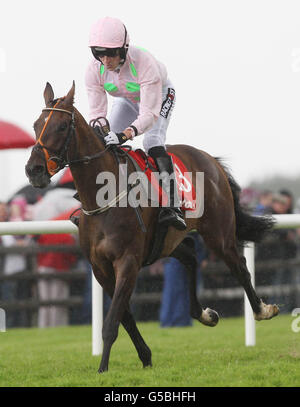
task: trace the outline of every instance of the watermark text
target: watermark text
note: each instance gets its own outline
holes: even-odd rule
[[[291,68],[294,73],[300,72],[300,48],[293,48],[291,54],[292,61],[291,64]]]
[[[296,317],[293,321],[291,325],[291,327],[292,331],[296,333],[300,332],[300,308],[295,308],[292,312],[292,316],[295,317]]]
[[[112,207],[156,207],[171,207],[176,208],[180,207],[186,211],[187,218],[199,218],[203,215],[204,209],[204,172],[186,172],[182,173],[179,167],[175,163],[176,174],[151,172],[150,176],[141,171],[128,173],[126,164],[119,165],[119,173],[117,177],[113,172],[106,171],[99,173],[96,179],[96,184],[100,186],[96,194],[96,202],[99,208]],[[162,187],[161,191],[158,186]]]
[[[7,69],[7,60],[6,53],[5,49],[4,49],[0,47],[0,74],[3,73],[5,73]]]
[[[6,314],[4,310],[0,308],[0,332],[6,332]]]

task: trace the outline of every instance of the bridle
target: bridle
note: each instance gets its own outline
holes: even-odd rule
[[[32,150],[42,151],[46,162],[48,172],[51,177],[60,170],[66,166],[67,162],[66,158],[68,147],[70,143],[71,139],[75,132],[75,113],[68,110],[64,109],[57,108],[57,106],[64,98],[58,99],[53,108],[45,108],[41,111],[50,111],[50,113],[46,120],[42,130],[36,143]],[[52,115],[54,111],[65,113],[71,116],[71,121],[69,124],[68,134],[62,147],[59,151],[56,151],[51,148],[47,147],[42,140],[42,136],[44,135],[46,129]]]
[[[99,157],[109,150],[114,151],[116,158],[117,156],[115,148],[118,148],[113,145],[106,146],[105,149],[91,156],[84,156],[84,157],[72,160],[68,160],[67,154],[69,145],[72,138],[75,133],[75,111],[70,111],[63,109],[57,108],[58,103],[66,98],[60,98],[55,104],[53,108],[45,108],[41,111],[51,111],[36,142],[32,150],[42,151],[47,165],[47,169],[50,176],[55,174],[62,169],[67,166],[80,163],[88,164],[93,160]],[[68,133],[65,141],[62,147],[58,153],[54,151],[45,145],[42,140],[42,137],[46,129],[53,112],[58,112],[65,113],[71,116],[71,121],[69,125]],[[119,194],[106,206],[102,208],[98,208],[89,211],[81,208],[85,215],[92,216],[105,212],[121,200],[125,196],[128,194],[128,190],[124,190]],[[103,128],[98,119],[104,119],[109,131],[109,124],[106,118],[100,117],[91,121],[90,124],[93,128],[99,123],[103,133]],[[139,222],[143,232],[147,232],[142,218],[139,212],[138,208],[134,207]],[[128,152],[120,150],[117,154],[129,157]],[[52,152],[57,155],[50,156]],[[127,145],[128,150],[132,148]],[[119,162],[118,157],[117,160]]]
[[[41,111],[51,111],[45,123],[37,141],[32,150],[42,151],[46,162],[48,174],[52,176],[62,169],[71,164],[76,164],[80,163],[89,164],[91,160],[95,159],[99,157],[108,150],[112,146],[107,146],[104,150],[94,155],[90,156],[84,156],[84,157],[72,160],[69,160],[67,155],[69,146],[72,138],[75,134],[75,111],[70,111],[65,109],[57,108],[58,103],[66,98],[58,99],[53,108],[45,108]],[[62,147],[59,151],[55,151],[51,148],[47,147],[42,140],[42,137],[46,129],[53,112],[60,112],[65,113],[71,116],[71,121],[69,124],[68,134]]]

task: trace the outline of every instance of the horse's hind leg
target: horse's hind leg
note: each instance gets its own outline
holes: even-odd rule
[[[256,320],[270,319],[275,316],[279,313],[279,309],[277,305],[268,304],[264,304],[262,300],[258,297],[254,288],[251,282],[251,277],[246,265],[246,260],[244,256],[239,254],[236,248],[234,247],[225,252],[224,260],[230,269],[233,274],[244,288],[252,308]]]
[[[181,242],[171,254],[170,256],[175,258],[181,262],[185,267],[188,274],[189,285],[190,301],[190,311],[191,317],[198,320],[205,325],[213,327],[218,323],[219,317],[217,312],[209,308],[204,309],[198,301],[197,296],[196,290],[197,282],[197,261],[194,246],[194,242],[192,238],[187,237]]]
[[[137,351],[139,357],[143,364],[143,367],[152,366],[151,355],[151,351],[145,342],[140,333],[136,325],[136,323],[129,309],[125,310],[121,323],[124,327],[129,335]]]
[[[275,316],[279,313],[279,309],[277,305],[268,305],[264,304],[257,294],[253,286],[251,281],[251,277],[246,265],[246,260],[244,256],[239,254],[235,241],[235,239],[229,240],[224,245],[215,243],[219,241],[216,238],[214,241],[214,246],[210,248],[212,248],[220,258],[222,258],[226,264],[229,268],[231,272],[243,287],[246,293],[253,311],[256,320],[269,319]]]

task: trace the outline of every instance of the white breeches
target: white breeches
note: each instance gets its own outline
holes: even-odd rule
[[[176,99],[174,94],[174,99],[169,108],[168,99],[169,89],[172,89],[172,96],[174,93],[174,89],[171,82],[169,80],[166,85],[162,89],[162,109],[158,118],[153,126],[143,135],[143,146],[146,153],[151,148],[157,146],[165,146],[167,130]],[[111,130],[116,133],[122,132],[135,121],[139,114],[140,104],[131,102],[131,101],[125,98],[115,97],[113,103],[108,119],[109,121]]]

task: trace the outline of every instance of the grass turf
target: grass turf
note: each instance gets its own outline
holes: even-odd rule
[[[100,357],[91,356],[91,326],[76,326],[40,329],[10,329],[0,335],[0,386],[31,387],[61,386],[148,387],[181,387],[228,386],[241,387],[289,386],[298,387],[300,383],[300,333],[292,332],[291,325],[294,318],[285,314],[271,320],[256,323],[257,343],[256,347],[244,347],[244,318],[221,319],[217,327],[209,328],[195,322],[193,327],[161,329],[157,323],[139,323],[138,326],[146,342],[152,351],[153,367],[144,369],[126,332],[120,327],[118,339],[113,346],[110,359],[109,371],[101,375],[97,373]]]

